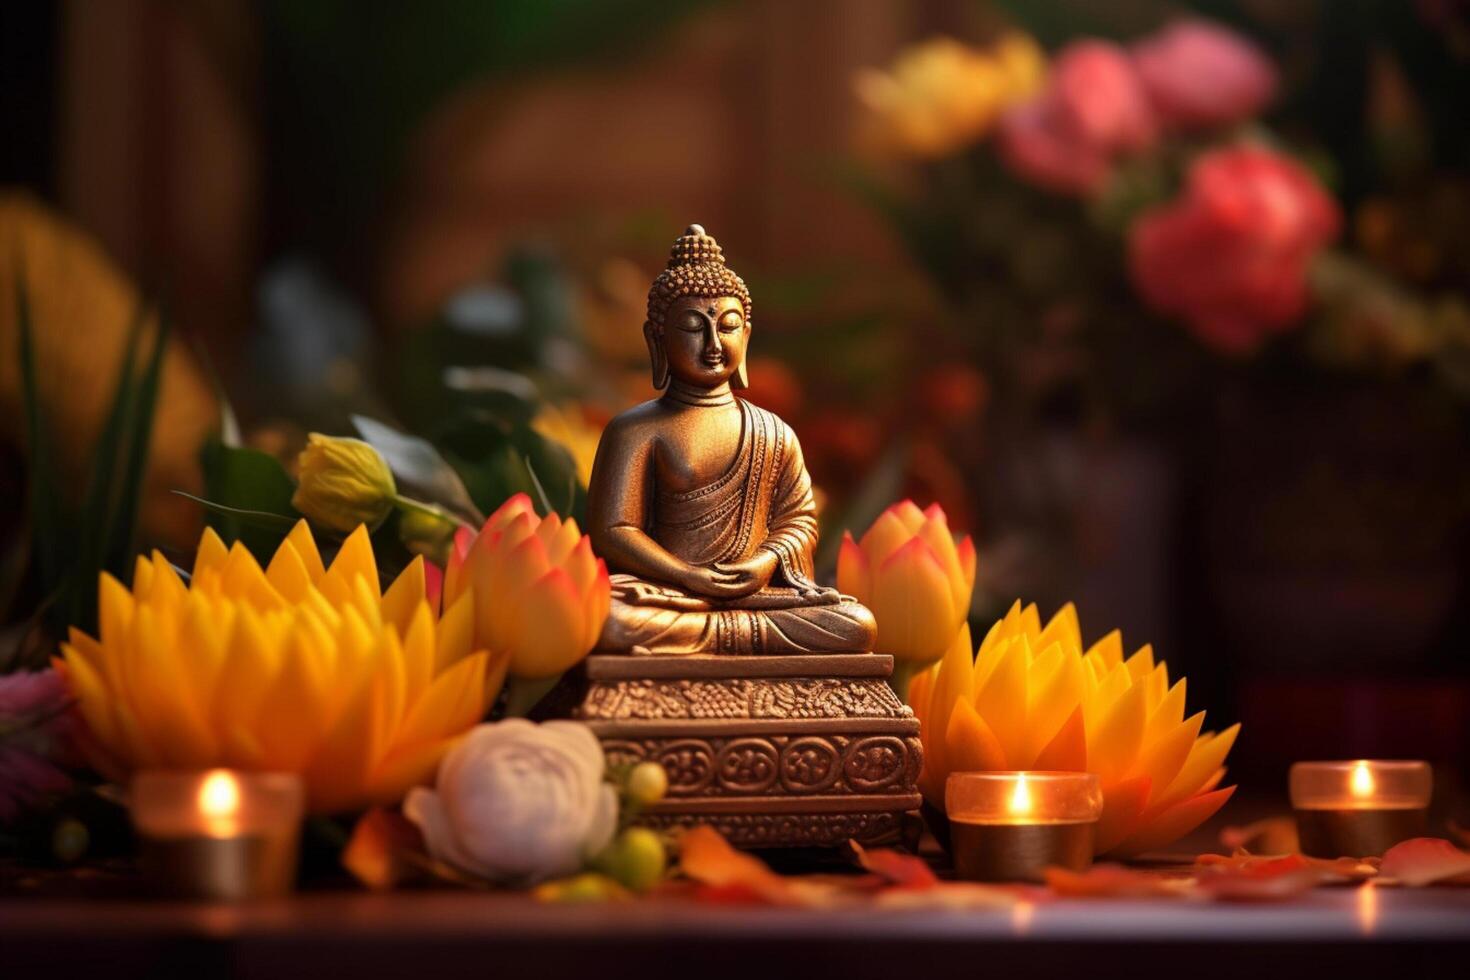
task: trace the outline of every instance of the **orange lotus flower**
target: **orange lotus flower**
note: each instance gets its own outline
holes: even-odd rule
[[[954,639],[969,610],[976,571],[976,553],[969,536],[956,543],[943,510],[937,503],[922,511],[908,499],[887,508],[857,542],[846,532],[838,555],[838,590],[854,597],[873,611],[877,624],[876,651],[910,663],[926,664],[941,657]]]
[[[553,678],[587,656],[599,637],[610,608],[610,582],[605,563],[593,555],[591,544],[573,519],[561,520],[555,513],[539,519],[527,494],[517,494],[491,515],[477,535],[464,529],[456,534],[446,571],[443,594],[446,606],[467,593],[473,594],[476,642],[491,650],[510,654],[510,674],[525,679]]]
[[[424,562],[416,558],[382,594],[368,530],[361,525],[347,538],[329,568],[324,566],[305,520],[284,540],[264,571],[239,542],[227,549],[211,529],[203,533],[188,586],[161,553],[138,558],[131,591],[105,572],[100,579],[99,638],[72,630],[58,663],[97,746],[98,766],[116,775],[147,768],[200,769],[214,767],[297,773],[303,778],[310,809],[324,814],[399,802],[410,787],[427,780],[452,742],[480,719],[501,690],[506,661],[472,647],[473,608],[468,600],[452,605],[441,620],[426,600]]]
[[[968,628],[962,630],[939,664],[913,678],[908,700],[920,720],[924,757],[920,788],[930,805],[943,810],[945,781],[952,770],[1085,770],[1099,775],[1105,802],[1096,837],[1096,853],[1122,857],[1167,846],[1215,814],[1235,788],[1216,789],[1225,772],[1222,764],[1238,733],[1238,724],[1218,733],[1201,732],[1204,712],[1185,718],[1185,680],[1170,685],[1166,668],[1146,645],[1125,660],[1120,632],[1114,631],[1084,652],[1075,608],[1068,603],[1043,628],[1035,606],[1016,603],[1004,618],[993,625],[973,659]]]

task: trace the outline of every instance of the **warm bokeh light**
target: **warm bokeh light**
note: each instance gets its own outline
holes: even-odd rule
[[[1364,883],[1359,887],[1356,898],[1355,914],[1361,932],[1365,935],[1371,935],[1376,929],[1379,913],[1377,892],[1373,882],[1369,881]]]

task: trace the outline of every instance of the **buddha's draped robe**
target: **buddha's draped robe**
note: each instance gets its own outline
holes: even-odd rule
[[[726,601],[690,594],[675,586],[626,574],[613,574],[613,601],[598,648],[611,652],[758,654],[787,654],[821,652],[865,652],[870,649],[876,628],[870,612],[857,602],[813,582],[813,552],[818,538],[811,482],[794,435],[778,416],[741,400],[742,438],[729,469],[711,483],[686,492],[670,493],[655,487],[650,512],[644,515],[643,530],[664,548],[688,563],[705,566],[747,560],[763,549],[776,554],[779,566],[768,587],[750,596]]]

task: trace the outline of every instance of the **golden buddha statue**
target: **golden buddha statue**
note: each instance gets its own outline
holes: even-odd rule
[[[726,266],[720,246],[695,223],[675,242],[667,266],[650,288],[644,332],[652,362],[653,385],[664,393],[613,418],[600,440],[588,489],[587,515],[593,546],[614,574],[611,610],[598,649],[610,653],[689,654],[755,654],[862,653],[871,650],[876,628],[871,612],[857,602],[812,581],[817,525],[811,483],[796,436],[780,418],[737,397],[732,390],[746,387],[745,357],[751,330],[751,300],[744,281]]]

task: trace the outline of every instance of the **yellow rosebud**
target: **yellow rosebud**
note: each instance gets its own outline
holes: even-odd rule
[[[307,446],[298,457],[299,483],[292,500],[292,506],[316,524],[344,533],[349,532],[362,523],[375,530],[391,512],[396,494],[396,487],[391,471],[378,451],[363,440],[310,433]]]
[[[857,542],[846,532],[838,557],[838,588],[870,608],[877,620],[876,652],[889,654],[901,661],[928,663],[942,656],[967,617],[976,573],[976,553],[968,535],[956,545],[943,510],[936,504],[922,511],[910,500],[890,506]]]
[[[465,593],[473,594],[474,626],[477,645],[510,655],[510,674],[523,679],[553,678],[584,658],[598,640],[610,607],[610,583],[605,563],[593,554],[591,544],[573,519],[563,520],[554,514],[539,519],[528,496],[518,493],[491,515],[477,536],[465,530],[455,535],[445,575],[444,602],[446,609]]]

